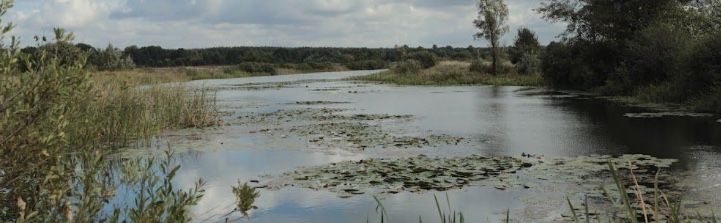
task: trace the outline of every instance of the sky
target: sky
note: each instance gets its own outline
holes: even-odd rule
[[[472,23],[477,15],[474,0],[15,0],[16,4],[2,20],[14,22],[17,26],[12,34],[19,36],[24,45],[34,45],[32,37],[36,35],[52,37],[52,27],[62,27],[76,34],[75,42],[82,42],[101,47],[111,44],[121,47],[136,45],[140,46],[157,45],[166,48],[200,48],[221,46],[350,47],[392,47],[396,45],[422,46],[429,47],[433,45],[464,47],[469,45],[486,46],[486,42],[474,40],[472,36],[476,31]],[[539,0],[506,0],[509,10],[508,24],[511,30],[502,40],[507,45],[512,44],[515,32],[520,27],[528,27],[536,32],[542,44],[547,44],[564,31],[566,25],[546,22],[533,10],[540,5]]]

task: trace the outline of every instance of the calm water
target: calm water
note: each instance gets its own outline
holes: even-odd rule
[[[189,85],[218,88],[218,102],[231,120],[245,112],[271,112],[276,110],[309,107],[348,108],[347,113],[370,114],[409,114],[414,116],[413,121],[383,126],[383,128],[408,134],[447,134],[472,140],[469,144],[436,148],[402,149],[371,149],[361,152],[338,148],[318,150],[311,149],[307,139],[294,137],[282,138],[258,134],[248,134],[248,130],[257,130],[264,126],[233,125],[203,132],[176,132],[166,139],[175,148],[181,150],[182,168],[175,183],[191,186],[200,176],[209,182],[205,197],[195,209],[198,221],[222,221],[233,206],[234,199],[229,188],[239,180],[247,181],[294,170],[303,166],[322,165],[345,160],[356,160],[372,157],[400,157],[424,154],[443,156],[461,156],[471,154],[519,156],[522,152],[554,157],[577,156],[581,155],[638,153],[680,160],[675,169],[697,173],[694,177],[711,185],[707,189],[719,196],[721,179],[721,123],[716,122],[719,117],[700,118],[682,117],[647,118],[626,118],[624,114],[644,110],[625,107],[602,100],[579,97],[530,88],[479,86],[457,87],[406,87],[342,81],[345,77],[366,74],[372,71],[360,71],[201,81],[191,82]],[[277,191],[262,190],[256,205],[260,208],[251,213],[250,222],[364,222],[377,220],[376,203],[369,194],[343,199],[332,193],[291,187]],[[565,208],[564,192],[537,194],[525,191],[502,191],[489,188],[465,188],[448,192],[451,202],[470,219],[499,219],[509,209],[534,221],[548,220],[560,215],[557,207]],[[385,196],[383,201],[394,222],[416,222],[419,216],[430,221],[436,219],[433,194],[445,195],[437,191],[420,194],[407,193]],[[351,102],[344,104],[302,106],[296,101],[328,101]],[[263,83],[256,86],[284,86],[247,90],[252,83]],[[234,220],[238,215],[229,215]]]

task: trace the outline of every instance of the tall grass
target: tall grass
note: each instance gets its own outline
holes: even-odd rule
[[[600,222],[634,223],[641,222],[645,223],[654,222],[683,223],[718,223],[717,217],[713,214],[709,217],[703,217],[699,214],[694,215],[682,210],[682,202],[679,200],[674,202],[668,194],[659,189],[659,179],[660,171],[657,172],[654,178],[653,198],[652,202],[645,198],[635,174],[630,170],[629,174],[632,188],[627,187],[626,182],[619,173],[619,172],[609,160],[608,168],[616,188],[618,192],[615,196],[603,187],[602,189],[607,199],[613,203],[614,207],[618,207],[618,210],[601,210],[606,211],[610,214],[619,211],[624,214],[621,216],[610,215],[604,218],[601,211],[596,211],[592,213],[589,207],[588,196],[584,196],[583,213],[578,213],[577,208],[573,203],[569,197],[565,198],[571,213],[571,222],[581,223]],[[462,212],[456,211],[452,208],[450,200],[446,193],[446,203],[447,209],[443,209],[436,195],[434,195],[435,206],[439,219],[438,223],[461,223],[465,222],[465,218]],[[377,211],[380,215],[380,222],[389,222],[389,214],[387,210],[380,200],[374,196],[377,206]],[[513,218],[508,209],[502,222],[511,222]],[[632,198],[629,194],[629,191],[636,196]],[[419,222],[425,222],[419,216]]]
[[[434,198],[436,209],[440,222],[441,223],[465,223],[465,218],[462,212],[454,210],[451,205],[450,199],[446,192],[446,204],[447,209],[442,208],[437,196],[434,193]],[[373,195],[374,200],[375,200],[377,205],[376,210],[380,215],[380,223],[390,222],[389,218],[389,214],[387,210],[383,204],[380,199]],[[419,216],[419,222],[422,223],[423,219]]]
[[[74,144],[93,143],[100,144],[115,148],[129,145],[133,142],[141,142],[163,130],[177,128],[201,128],[219,124],[218,111],[216,107],[214,93],[206,89],[192,89],[181,86],[149,86],[145,87],[131,86],[122,81],[110,80],[111,81],[95,82],[89,94],[77,96],[82,100],[76,104],[73,111],[68,114],[69,118],[76,121],[69,123],[68,132]]]
[[[645,197],[637,178],[633,170],[629,170],[631,184],[631,188],[626,187],[626,182],[620,175],[618,169],[609,161],[608,167],[615,185],[618,192],[615,196],[607,190],[603,189],[604,193],[609,201],[613,203],[614,207],[620,207],[619,211],[625,214],[621,217],[614,216],[605,218],[600,215],[592,215],[589,210],[588,198],[585,199],[584,204],[583,222],[628,222],[633,223],[642,222],[646,223],[653,222],[683,223],[700,222],[705,222],[714,223],[718,222],[714,213],[711,217],[704,218],[699,214],[693,215],[682,210],[682,202],[680,199],[676,201],[671,200],[669,195],[659,189],[659,171],[655,174],[652,202]],[[582,223],[581,219],[570,199],[566,199],[571,210],[573,222]],[[629,190],[634,197],[629,196]],[[615,210],[605,210],[610,213]]]

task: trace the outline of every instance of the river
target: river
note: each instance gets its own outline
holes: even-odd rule
[[[323,165],[350,160],[412,157],[420,154],[445,157],[459,157],[477,154],[488,156],[519,156],[529,154],[545,158],[593,155],[645,154],[660,158],[678,159],[670,171],[683,172],[716,198],[705,201],[716,207],[721,189],[721,125],[715,116],[694,117],[674,115],[641,118],[628,116],[649,111],[639,108],[624,106],[606,100],[537,88],[505,86],[400,86],[349,81],[343,78],[371,73],[376,71],[352,71],[188,82],[189,86],[217,89],[217,101],[223,112],[226,125],[208,130],[186,130],[167,133],[158,140],[176,150],[182,167],[175,182],[182,186],[191,186],[199,177],[207,181],[206,194],[194,210],[198,221],[223,221],[227,217],[234,220],[240,217],[236,214],[225,216],[233,207],[235,200],[229,188],[238,181],[264,180],[301,167]],[[554,221],[568,210],[565,198],[567,191],[538,191],[517,189],[501,190],[491,187],[466,187],[447,191],[405,192],[380,196],[392,222],[417,222],[420,215],[426,222],[438,219],[433,196],[448,197],[455,209],[464,213],[466,219],[498,220],[504,217],[507,210],[522,221]],[[263,189],[250,216],[240,220],[251,222],[356,222],[378,222],[377,204],[370,193],[344,198],[331,191],[289,186],[277,189]],[[345,116],[376,114],[403,117],[380,120],[369,119],[375,133],[359,132],[372,135],[378,133],[423,138],[431,135],[456,137],[460,143],[433,143],[390,146],[381,142],[366,147],[350,144],[348,140],[332,141],[316,136],[324,131],[308,133],[299,130],[279,132],[265,122],[247,118],[259,114],[302,109],[322,109],[334,109],[332,114]],[[275,122],[275,127],[299,126],[291,115],[291,121]],[[313,121],[299,121],[306,125],[313,125]]]

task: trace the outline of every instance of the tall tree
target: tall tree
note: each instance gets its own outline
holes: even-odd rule
[[[564,22],[568,24],[566,32],[567,37],[571,37],[594,42],[603,42],[608,41],[621,42],[627,40],[635,35],[637,31],[644,28],[657,19],[668,19],[670,20],[679,19],[672,14],[683,4],[691,0],[655,0],[651,1],[647,0],[544,0],[538,10],[542,16],[548,20],[556,22]]]
[[[513,47],[509,51],[510,55],[510,59],[513,64],[518,63],[524,55],[530,54],[532,55],[536,55],[540,49],[540,45],[536,36],[535,32],[534,32],[527,28],[520,28],[518,30],[516,39],[515,39]]]
[[[487,40],[491,46],[492,66],[492,71],[493,75],[497,75],[497,69],[500,51],[500,39],[508,30],[508,26],[505,24],[508,16],[508,9],[503,0],[480,0],[478,6],[478,18],[473,23],[480,31],[474,35],[475,40],[483,38]]]

